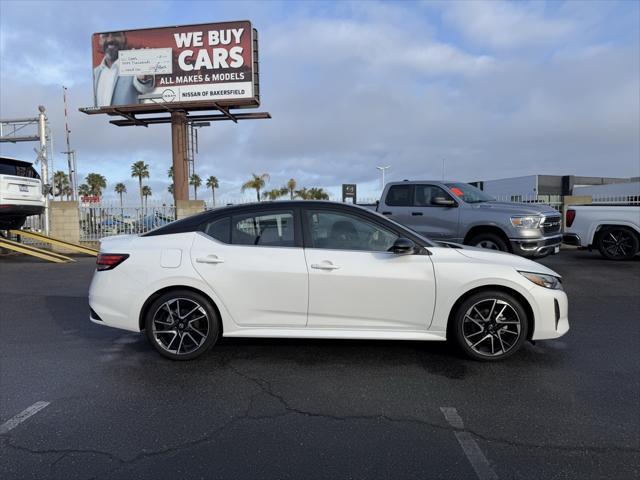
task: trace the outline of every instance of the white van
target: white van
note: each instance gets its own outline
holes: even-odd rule
[[[45,198],[43,194],[43,188],[40,176],[30,163],[6,157],[0,157],[0,229],[16,229],[21,227],[28,216],[41,214],[44,210],[45,204]]]

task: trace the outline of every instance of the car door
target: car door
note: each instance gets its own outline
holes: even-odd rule
[[[200,234],[196,235],[191,251],[193,266],[204,280],[216,293],[236,324],[243,327],[262,327],[305,326],[307,319],[308,289],[308,274],[302,245],[298,212],[294,209],[259,210],[219,218],[204,225]]]
[[[444,189],[437,185],[429,184],[415,184],[413,204],[407,225],[410,228],[425,236],[434,240],[449,240],[453,241],[460,240],[458,232],[459,228],[459,218],[460,212],[457,201],[450,196]],[[455,202],[452,206],[444,206],[438,204],[438,199],[443,199]]]
[[[305,254],[309,275],[309,299],[308,328],[370,329],[424,331],[430,325],[435,301],[435,284],[433,267],[428,254],[397,255],[388,251],[398,237],[398,233],[368,217],[331,209],[307,209],[304,215],[305,229]]]

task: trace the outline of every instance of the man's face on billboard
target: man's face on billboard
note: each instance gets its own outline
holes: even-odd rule
[[[100,44],[101,48],[109,62],[112,63],[116,61],[120,50],[126,48],[126,38],[123,32],[110,32],[112,33],[100,34]]]

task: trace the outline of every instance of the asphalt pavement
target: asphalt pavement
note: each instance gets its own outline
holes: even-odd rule
[[[149,346],[144,336],[95,325],[88,321],[87,291],[95,260],[79,257],[76,264],[55,265],[14,255],[0,256],[0,477],[4,479],[189,479],[193,478],[252,479],[632,479],[640,476],[640,260],[621,263],[603,260],[596,252],[565,251],[542,262],[562,274],[570,302],[570,332],[561,339],[530,344],[509,360],[491,365],[464,359],[444,343],[360,341],[224,339],[202,359],[190,362],[166,361]]]

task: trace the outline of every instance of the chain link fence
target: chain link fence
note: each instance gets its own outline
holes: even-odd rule
[[[128,207],[97,205],[79,207],[80,241],[94,242],[103,237],[125,234],[142,234],[171,222],[176,218],[175,206],[168,205],[139,207]]]

